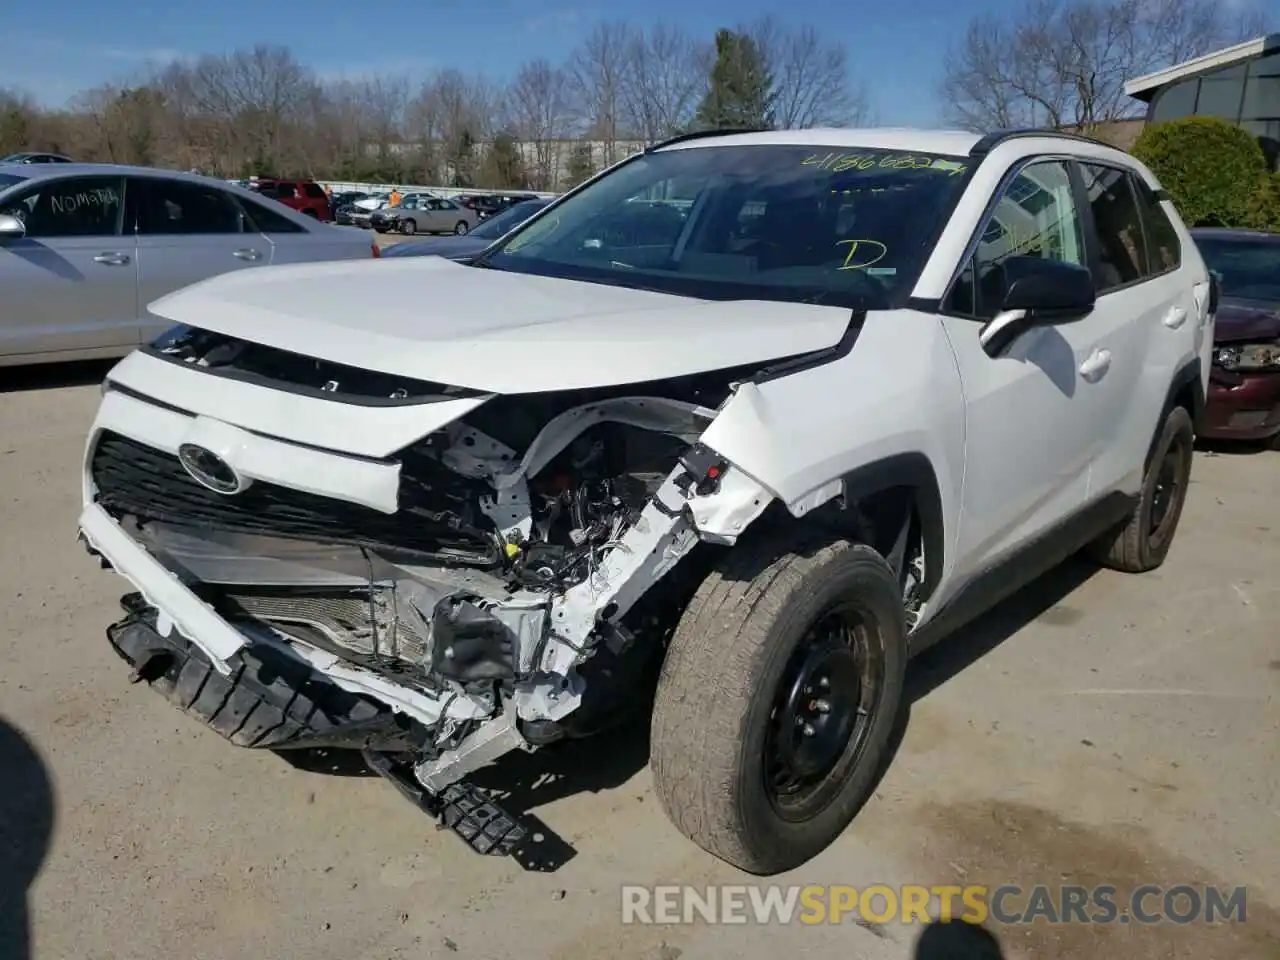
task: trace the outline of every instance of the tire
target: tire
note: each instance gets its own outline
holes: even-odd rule
[[[837,840],[875,788],[901,702],[907,656],[905,620],[899,586],[887,562],[869,546],[847,542],[780,545],[759,541],[735,547],[704,581],[681,617],[662,667],[652,719],[651,758],[657,794],[669,818],[688,838],[718,858],[755,875],[770,875],[800,866]],[[810,629],[840,609],[862,620],[867,646],[853,661],[877,677],[864,719],[839,705],[863,697],[867,689],[836,669],[823,686],[820,674],[809,687],[793,678]],[[789,742],[803,749],[826,742],[837,759],[808,792],[785,800],[765,777],[787,769],[774,763]],[[842,720],[855,726],[847,741],[825,735]],[[798,733],[806,716],[822,729],[810,741]],[[852,646],[845,645],[834,661],[848,671]],[[831,691],[827,698],[810,698],[815,687]],[[780,708],[785,689],[792,692],[792,704]],[[812,712],[825,702],[830,712]]]
[[[399,226],[399,229],[402,234],[409,236],[415,235],[417,231],[415,220],[410,219],[402,220]]]
[[[1135,573],[1153,570],[1163,564],[1171,545],[1184,506],[1192,465],[1194,433],[1191,416],[1184,407],[1179,406],[1169,410],[1146,472],[1138,501],[1126,521],[1090,544],[1087,552],[1096,562],[1116,570]]]
[[[174,632],[162,641],[147,622],[127,619],[107,630],[110,642],[124,660],[144,672],[143,678],[175,707],[198,720],[238,746],[275,749],[304,748],[333,745],[352,746],[342,732],[353,727],[376,731],[388,710],[368,698],[342,690],[297,661],[270,648],[252,647],[241,650],[230,662],[233,671],[226,677],[213,667],[201,650]],[[148,655],[153,655],[158,641],[163,644],[162,673],[148,666]]]
[[[464,221],[460,221],[455,225],[454,232],[455,235],[463,235],[470,231],[469,225]]]

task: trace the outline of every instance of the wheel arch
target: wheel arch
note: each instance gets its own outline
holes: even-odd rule
[[[915,536],[923,548],[925,559],[925,574],[920,589],[920,600],[927,600],[941,582],[946,560],[946,530],[941,489],[933,463],[924,452],[911,451],[892,454],[858,466],[839,477],[839,492],[820,506],[799,515],[776,500],[761,518],[760,527],[767,528],[786,524],[824,528],[833,536],[853,534],[881,553],[901,576],[901,558],[894,557],[904,526],[910,525],[907,537]]]
[[[1203,368],[1198,357],[1183,365],[1171,379],[1165,400],[1153,429],[1144,461],[1144,469],[1149,466],[1168,414],[1175,407],[1181,406],[1186,408],[1191,416],[1194,427],[1197,433],[1202,422],[1206,404],[1205,390],[1201,374]]]

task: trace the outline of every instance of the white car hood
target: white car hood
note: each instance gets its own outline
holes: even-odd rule
[[[654,292],[469,267],[433,257],[394,260],[342,261],[238,270],[206,280],[155,301],[148,309],[164,318],[308,356],[390,374],[497,393],[525,393],[644,382],[773,360],[838,344],[851,319],[849,309],[765,301],[708,301]]]

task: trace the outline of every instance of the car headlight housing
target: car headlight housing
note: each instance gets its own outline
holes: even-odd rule
[[[1266,343],[1232,344],[1215,347],[1213,358],[1214,364],[1226,370],[1237,372],[1280,371],[1280,340]]]

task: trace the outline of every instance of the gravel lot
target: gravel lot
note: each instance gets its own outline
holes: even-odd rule
[[[669,827],[651,793],[642,737],[574,745],[538,757],[556,775],[538,784],[535,764],[512,762],[492,776],[579,850],[557,874],[526,874],[511,862],[475,856],[381,782],[339,762],[335,773],[300,769],[271,754],[236,749],[128,679],[103,637],[124,583],[96,566],[74,539],[82,445],[98,399],[101,368],[0,372],[0,574],[5,585],[0,623],[8,637],[0,661],[0,960],[27,956],[18,928],[29,914],[32,956],[44,959],[303,957],[340,960],[525,958],[651,960],[804,955],[906,960],[919,931],[902,927],[621,926],[620,884],[741,883],[748,879],[704,856]],[[1073,563],[1011,600],[915,665],[914,701],[899,751],[876,796],[838,845],[784,882],[868,884],[1205,883],[1248,886],[1248,922],[1229,926],[1006,927],[998,930],[1008,958],[1257,960],[1280,953],[1280,642],[1280,451],[1200,454],[1180,535],[1164,569],[1133,578]],[[5,850],[5,828],[14,829],[15,850]]]

